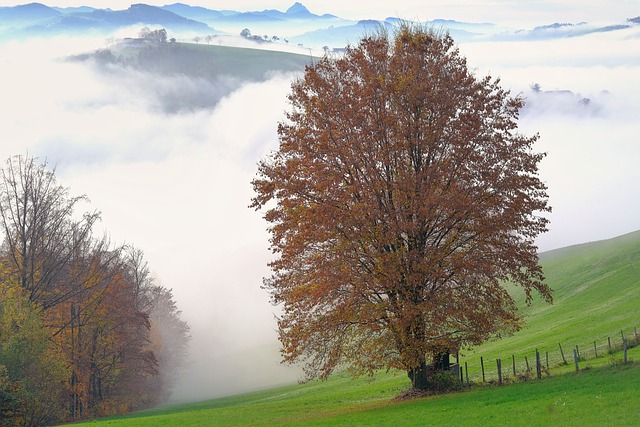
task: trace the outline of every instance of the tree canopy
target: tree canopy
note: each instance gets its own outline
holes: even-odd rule
[[[517,119],[523,100],[512,96],[492,77],[475,77],[449,36],[420,26],[401,25],[394,34],[382,32],[364,38],[341,57],[327,55],[306,69],[304,76],[293,83],[285,120],[278,125],[279,149],[260,162],[251,207],[264,210],[271,234],[271,248],[277,258],[270,264],[273,274],[264,281],[273,303],[283,305],[278,327],[285,362],[303,362],[308,378],[327,377],[337,366],[347,366],[355,375],[370,374],[379,369],[405,369],[415,388],[429,389],[433,372],[448,368],[448,354],[518,328],[522,319],[504,285],[507,280],[523,288],[530,302],[534,290],[551,303],[551,294],[539,265],[535,237],[546,231],[547,189],[538,176],[538,166],[545,154],[533,151],[538,136],[527,137],[517,133]]]

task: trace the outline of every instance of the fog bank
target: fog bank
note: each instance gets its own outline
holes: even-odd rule
[[[0,105],[0,158],[29,153],[57,165],[59,180],[75,194],[88,194],[92,209],[102,210],[102,226],[116,242],[130,242],[143,249],[150,267],[165,287],[171,288],[186,321],[192,326],[192,363],[174,398],[198,400],[297,380],[298,370],[280,366],[273,311],[266,292],[260,288],[269,261],[268,236],[261,214],[248,209],[257,161],[277,146],[277,122],[283,118],[292,75],[278,75],[263,81],[223,88],[224,82],[205,82],[185,76],[157,76],[126,69],[99,70],[89,64],[60,61],[64,56],[102,47],[104,40],[51,39],[0,45],[0,61],[3,71],[0,88],[4,101]],[[459,47],[477,74],[499,76],[504,86],[528,99],[533,107],[520,116],[521,133],[540,134],[537,149],[549,153],[541,165],[541,176],[548,186],[552,208],[550,231],[538,240],[541,251],[610,237],[640,229],[640,169],[636,165],[640,150],[637,138],[640,133],[640,86],[640,39],[637,28],[619,32],[540,42],[469,43]],[[180,102],[206,103],[206,108],[163,109],[175,88],[181,88]],[[530,91],[531,84],[538,83],[542,91],[571,91],[570,97],[540,96]],[[571,97],[591,99],[588,111]]]

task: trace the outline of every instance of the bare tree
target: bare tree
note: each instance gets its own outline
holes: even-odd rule
[[[144,257],[144,252],[140,249],[133,246],[127,246],[125,260],[126,261],[128,274],[131,276],[129,280],[133,284],[136,299],[136,303],[139,309],[146,309],[149,301],[143,301],[145,298],[145,293],[153,284],[153,279],[151,276],[148,264]]]
[[[74,216],[74,208],[81,202],[86,200],[85,196],[70,197],[68,189],[58,184],[53,171],[48,171],[46,161],[40,164],[32,157],[15,156],[7,160],[4,167],[0,172],[0,219],[4,233],[4,247],[6,269],[28,293],[30,300],[37,300],[45,309],[61,300],[55,291],[55,283],[64,273],[72,258],[90,238],[92,226],[101,217],[99,212],[85,213],[77,220]]]

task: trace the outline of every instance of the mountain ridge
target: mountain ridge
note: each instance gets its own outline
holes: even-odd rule
[[[41,34],[76,34],[88,31],[104,33],[133,25],[165,27],[169,31],[180,33],[177,37],[222,34],[238,35],[246,27],[256,34],[276,34],[277,40],[286,38],[298,44],[316,48],[328,46],[343,48],[350,43],[354,43],[362,37],[364,27],[396,25],[403,20],[396,18],[388,18],[384,20],[364,19],[357,21],[346,19],[331,14],[315,15],[301,2],[295,2],[283,12],[275,9],[252,11],[216,10],[180,2],[159,6],[151,6],[144,3],[135,3],[127,9],[119,10],[92,8],[87,6],[73,7],[51,7],[41,3],[35,2],[21,5],[0,7],[0,38],[20,38]],[[531,29],[516,29],[504,28],[492,23],[464,22],[440,18],[424,23],[449,32],[457,42],[482,41],[541,40],[582,36],[587,34],[625,30],[640,23],[640,16],[619,23],[594,25],[584,22],[541,25]]]

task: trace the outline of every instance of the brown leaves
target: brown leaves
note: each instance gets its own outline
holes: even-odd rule
[[[151,405],[166,397],[171,385],[170,371],[181,363],[188,338],[188,328],[179,318],[179,312],[169,310],[172,304],[170,292],[163,297],[165,311],[163,315],[164,325],[159,325],[157,317],[163,287],[151,286],[150,275],[140,251],[126,251],[124,247],[113,247],[106,237],[97,241],[92,235],[92,225],[100,216],[96,213],[86,213],[81,220],[74,220],[73,209],[83,197],[70,197],[68,189],[57,184],[54,173],[32,158],[17,156],[8,160],[0,173],[0,225],[4,233],[4,243],[0,256],[0,293],[13,286],[25,301],[16,306],[28,308],[31,336],[18,337],[41,347],[23,352],[30,364],[21,363],[8,368],[10,375],[27,385],[35,399],[21,401],[20,410],[26,413],[50,414],[46,420],[30,421],[24,416],[23,422],[32,425],[47,425],[81,417],[111,414]],[[151,349],[151,322],[169,344],[178,358],[161,351],[159,360]],[[0,352],[14,347],[3,341],[8,338],[0,333]],[[12,316],[6,320],[14,324],[21,321],[19,314],[0,310]],[[175,329],[170,336],[167,332],[170,326]],[[62,365],[65,369],[54,369],[56,365]]]
[[[275,303],[284,303],[284,313],[279,323],[285,361],[305,361],[309,377],[328,375],[337,365],[346,364],[356,373],[366,373],[382,367],[411,370],[425,363],[427,355],[446,350],[453,351],[466,344],[476,344],[501,331],[517,328],[519,320],[512,300],[500,284],[508,279],[523,287],[528,296],[534,289],[550,301],[550,290],[544,283],[533,240],[546,229],[547,220],[538,215],[548,210],[546,188],[536,175],[542,155],[532,151],[537,136],[529,138],[516,134],[516,119],[523,100],[511,98],[490,76],[479,80],[469,71],[450,37],[417,27],[400,26],[393,40],[384,34],[366,38],[340,58],[326,57],[307,70],[304,77],[293,84],[290,99],[292,110],[279,126],[280,150],[259,165],[252,208],[266,207],[265,219],[271,224],[272,250],[280,256],[271,265],[274,275],[265,282]]]

